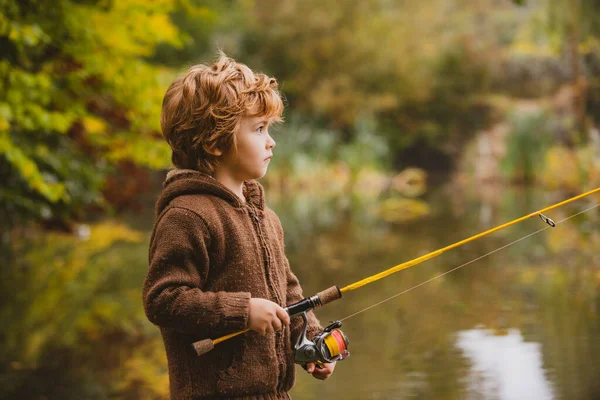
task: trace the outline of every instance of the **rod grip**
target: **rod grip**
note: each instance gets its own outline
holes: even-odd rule
[[[210,351],[214,348],[214,344],[212,340],[210,339],[205,339],[193,343],[193,346],[198,356],[200,356]]]
[[[317,293],[317,295],[320,299],[321,305],[324,305],[341,298],[342,294],[339,288],[339,287],[334,285],[334,286]]]

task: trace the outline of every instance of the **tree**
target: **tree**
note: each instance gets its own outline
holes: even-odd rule
[[[149,2],[138,0],[121,0],[117,2],[60,0],[51,3],[34,0],[2,0],[0,6],[0,172],[3,185],[0,190],[1,218],[5,223],[14,224],[31,218],[64,220],[79,215],[85,207],[104,202],[100,193],[105,176],[121,162],[131,162],[142,166],[163,167],[168,164],[168,148],[158,134],[158,118],[163,91],[170,75],[169,70],[146,61],[160,42],[175,46],[182,44],[180,34],[168,17],[175,6],[175,0]]]
[[[573,103],[575,126],[573,142],[584,143],[588,140],[587,135],[587,113],[586,106],[587,98],[590,87],[590,81],[586,74],[583,56],[594,51],[598,51],[600,30],[600,24],[596,21],[600,20],[600,0],[544,0],[543,5],[543,15],[536,22],[542,26],[545,33],[545,40],[549,40],[554,51],[558,54],[564,55],[570,69],[571,83],[574,90]],[[517,4],[526,6],[526,0],[512,0]]]

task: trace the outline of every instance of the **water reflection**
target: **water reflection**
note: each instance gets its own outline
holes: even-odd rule
[[[596,249],[600,246],[599,214],[596,209],[386,303],[344,321],[343,331],[349,335],[351,358],[339,364],[333,377],[325,383],[310,378],[299,367],[297,385],[291,393],[296,400],[322,397],[352,399],[503,399],[504,392],[522,398],[590,399],[600,397],[599,367],[600,353],[600,259]],[[0,318],[4,321],[0,332],[0,398],[95,399],[114,398],[167,398],[166,361],[158,330],[146,320],[141,307],[140,289],[147,266],[147,245],[152,209],[146,213],[125,221],[109,221],[91,226],[88,241],[62,235],[41,235],[15,240],[8,251],[2,252],[3,262],[12,267],[0,269]],[[343,197],[285,196],[268,198],[280,216],[286,231],[287,254],[308,295],[334,284],[344,285],[563,199],[567,196],[506,188],[488,194],[447,186],[424,196],[430,213],[413,220],[381,218],[380,197],[358,194]],[[537,219],[522,223],[345,295],[344,299],[319,310],[318,315],[323,322],[342,318],[541,228],[543,223]],[[504,338],[531,352],[519,358],[503,356],[491,370],[478,347]],[[528,371],[538,386],[514,389],[517,382],[498,371]],[[556,210],[549,216],[558,221],[590,205],[591,199]],[[479,325],[494,333],[465,342]],[[473,380],[475,371],[483,371],[484,380]],[[497,391],[488,388],[493,382]]]
[[[495,335],[493,331],[481,330],[467,330],[458,333],[457,345],[467,356],[473,364],[467,378],[469,383],[469,392],[487,399],[512,400],[531,398],[538,400],[554,399],[553,391],[550,383],[544,375],[540,347],[539,343],[526,342],[518,329],[510,329],[502,335]]]

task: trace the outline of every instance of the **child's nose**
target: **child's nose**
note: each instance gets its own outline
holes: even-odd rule
[[[268,139],[267,144],[268,149],[275,147],[276,143],[273,138],[269,135]]]

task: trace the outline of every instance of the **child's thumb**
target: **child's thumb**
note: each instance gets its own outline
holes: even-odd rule
[[[315,368],[315,363],[313,362],[309,362],[311,363],[307,363],[307,365],[306,369],[309,374],[312,374],[314,372]]]

